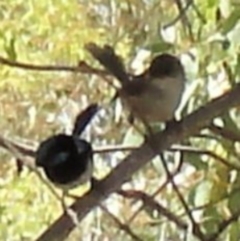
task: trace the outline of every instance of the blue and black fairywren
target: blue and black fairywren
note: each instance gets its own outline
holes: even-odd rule
[[[52,136],[45,140],[41,142],[37,150],[36,155],[36,166],[42,167],[47,177],[51,182],[65,191],[82,184],[92,179],[93,163],[93,152],[91,143],[90,143],[85,140],[80,138],[81,133],[83,132],[85,128],[99,109],[97,104],[92,104],[79,114],[76,118],[73,130],[71,135],[67,135],[62,133]]]
[[[117,94],[129,108],[133,116],[139,118],[146,124],[152,124],[160,122],[171,122],[174,118],[174,114],[180,103],[184,88],[186,78],[184,69],[179,59],[172,55],[165,53],[158,55],[152,60],[148,69],[144,71],[141,75],[135,76],[128,74],[125,70],[125,68],[119,56],[116,55],[112,47],[106,45],[102,48],[93,43],[87,44],[86,48],[92,55],[96,59],[112,74],[120,81],[122,87],[118,90]]]

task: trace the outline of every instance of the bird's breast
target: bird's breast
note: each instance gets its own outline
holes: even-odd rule
[[[161,80],[155,79],[157,80],[152,80],[149,84],[145,85],[143,90],[142,88],[139,94],[131,95],[127,93],[122,93],[123,100],[130,108],[134,115],[139,117],[143,119],[148,122],[164,122],[170,120],[174,117],[175,110],[176,110],[180,102],[184,87],[184,81],[173,79],[175,78],[166,78]]]
[[[64,190],[65,189],[69,189],[74,188],[85,183],[89,181],[92,175],[93,169],[93,163],[91,159],[87,159],[85,163],[78,162],[69,164],[61,165],[53,167],[47,167],[44,169],[47,176],[51,182],[52,182],[58,187]]]

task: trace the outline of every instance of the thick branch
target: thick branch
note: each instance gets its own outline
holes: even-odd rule
[[[152,138],[153,143],[157,144],[159,151],[165,150],[175,143],[179,142],[185,138],[190,136],[196,133],[203,128],[207,127],[215,117],[217,117],[230,108],[240,105],[240,83],[235,88],[222,96],[213,100],[184,118],[171,129],[166,130],[160,133],[155,134]],[[77,213],[79,220],[83,219],[89,211],[99,204],[103,200],[112,193],[117,191],[125,181],[129,179],[135,172],[139,170],[151,159],[155,156],[152,150],[147,143],[143,143],[139,148],[135,150],[120,163],[107,177],[100,181],[98,185],[99,189],[93,188],[70,207]],[[61,216],[51,227],[36,240],[39,241],[43,241],[54,240],[63,241],[73,229],[74,225],[71,221],[68,216]]]

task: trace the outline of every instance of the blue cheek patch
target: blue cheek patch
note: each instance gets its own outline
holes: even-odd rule
[[[69,156],[69,153],[65,152],[60,152],[56,155],[54,155],[54,156],[51,160],[51,164],[52,166],[60,164],[65,162],[65,160],[66,162]]]

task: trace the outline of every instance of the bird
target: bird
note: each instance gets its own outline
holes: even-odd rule
[[[179,105],[185,88],[186,77],[184,69],[179,59],[172,54],[164,53],[158,55],[153,58],[148,68],[140,75],[132,75],[126,72],[125,68],[120,57],[116,54],[111,46],[107,45],[100,47],[94,43],[88,43],[86,48],[94,58],[110,72],[119,81],[121,86],[117,91],[116,96],[120,97],[125,105],[130,109],[131,114],[132,116],[141,119],[144,124],[153,124],[161,122],[170,123],[175,121],[175,112]]]
[[[47,178],[56,186],[63,190],[66,193],[71,189],[76,187],[87,182],[87,181],[91,180],[93,168],[93,151],[91,143],[79,137],[99,109],[98,105],[94,103],[94,104],[89,105],[86,109],[79,113],[75,120],[74,127],[70,136],[64,133],[60,133],[49,137],[41,142],[36,152],[36,166],[43,168]]]

